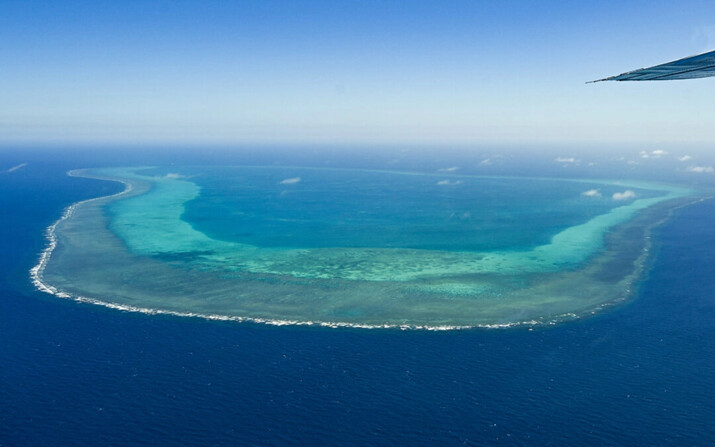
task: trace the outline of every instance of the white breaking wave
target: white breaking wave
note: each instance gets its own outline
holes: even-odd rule
[[[59,224],[69,218],[80,205],[102,199],[117,197],[128,194],[133,190],[133,186],[129,183],[116,179],[111,180],[124,184],[125,188],[123,191],[111,195],[98,197],[77,202],[67,207],[64,211],[60,218],[46,229],[45,234],[48,244],[46,248],[41,252],[38,264],[30,269],[30,274],[33,284],[38,290],[64,298],[71,298],[70,294],[60,291],[55,287],[44,282],[42,276],[46,267],[57,244],[56,229]],[[77,176],[78,171],[68,171],[68,176]],[[88,177],[107,180],[101,177],[93,177],[84,175]]]

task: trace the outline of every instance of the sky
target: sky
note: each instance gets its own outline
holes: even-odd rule
[[[585,83],[593,80],[715,49],[715,1],[677,1],[566,2],[562,1],[201,1],[63,1],[1,0],[0,5],[0,148],[20,143],[275,144],[604,144],[618,143],[651,145],[656,149],[676,144],[715,145],[715,78],[683,81]]]

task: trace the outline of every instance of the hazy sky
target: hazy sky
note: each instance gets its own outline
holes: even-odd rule
[[[508,1],[237,1],[47,1],[7,0],[0,2],[0,144],[53,141],[74,142],[341,143],[551,143],[618,142],[637,143],[715,143],[715,78],[687,81],[584,84],[591,80],[715,49],[715,1],[624,1],[620,2]]]

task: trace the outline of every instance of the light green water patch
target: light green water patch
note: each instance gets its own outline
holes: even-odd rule
[[[196,198],[201,190],[192,181],[174,176],[146,177],[129,170],[113,169],[100,172],[128,180],[150,181],[153,186],[149,192],[114,204],[111,229],[123,239],[133,253],[145,256],[175,256],[183,254],[199,268],[283,275],[305,278],[334,278],[375,281],[410,281],[420,278],[479,273],[501,274],[553,272],[576,267],[603,248],[604,235],[609,229],[630,219],[638,212],[655,204],[688,194],[686,189],[664,185],[657,185],[641,182],[617,183],[625,187],[662,191],[661,196],[634,200],[614,208],[609,212],[555,234],[549,243],[527,251],[464,252],[454,251],[418,250],[395,248],[342,248],[292,249],[266,248],[212,239],[198,231],[181,219],[185,203]],[[588,180],[589,183],[615,184],[613,182]]]
[[[650,248],[649,236],[652,226],[666,217],[673,208],[688,201],[689,189],[638,182],[613,182],[590,180],[586,183],[617,184],[624,188],[658,190],[659,196],[626,201],[605,213],[553,235],[550,242],[526,251],[467,252],[392,248],[343,248],[293,249],[267,248],[212,239],[181,219],[187,201],[199,198],[200,188],[187,177],[142,175],[140,169],[103,169],[81,174],[126,182],[131,187],[125,194],[76,204],[50,231],[52,243],[35,272],[37,286],[62,296],[105,304],[124,309],[268,322],[383,327],[389,326],[443,328],[549,323],[590,313],[629,297],[644,267]]]

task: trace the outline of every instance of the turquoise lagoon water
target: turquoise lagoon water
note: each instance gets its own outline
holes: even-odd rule
[[[282,323],[443,328],[548,323],[589,314],[630,296],[648,257],[650,228],[691,193],[685,189],[666,185],[632,182],[460,176],[456,175],[338,169],[255,167],[175,167],[104,169],[74,173],[125,182],[126,193],[77,204],[52,230],[56,244],[38,273],[38,280],[58,293],[129,309]]]

